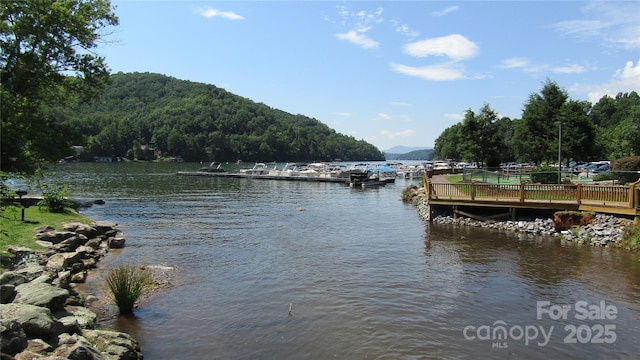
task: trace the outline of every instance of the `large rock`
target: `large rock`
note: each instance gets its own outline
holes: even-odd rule
[[[62,253],[58,253],[53,255],[48,259],[46,267],[49,269],[56,271],[62,271],[71,268],[72,265],[76,263],[82,262],[81,258],[82,254],[75,252],[64,252]]]
[[[47,283],[40,283],[32,282],[30,283],[22,284],[15,287],[16,293],[14,303],[31,305],[43,307],[53,310],[63,309],[66,300],[70,295],[69,291],[52,285]]]
[[[568,230],[576,226],[582,226],[586,225],[591,224],[594,218],[594,214],[590,213],[586,213],[571,211],[561,211],[554,213],[554,227],[556,231]]]
[[[1,337],[0,348],[3,353],[13,355],[22,351],[27,347],[27,337],[19,322],[14,319],[6,318],[3,316],[0,320],[0,329]]]
[[[107,235],[113,233],[113,234],[117,233],[117,229],[116,228],[117,224],[111,222],[101,221],[97,221],[92,224],[92,225],[98,232],[99,235]]]
[[[15,286],[12,284],[3,284],[1,285],[0,286],[0,303],[4,304],[12,302],[15,297],[16,293]]]
[[[125,238],[121,237],[111,237],[107,240],[108,242],[109,249],[110,248],[116,249],[123,248],[125,244]]]
[[[12,271],[8,271],[3,273],[0,275],[0,285],[7,285],[7,284],[16,286],[22,284],[29,282],[31,280],[24,274]]]
[[[88,239],[85,235],[77,234],[64,240],[52,246],[51,248],[56,251],[61,252],[72,252],[76,250],[80,246],[86,243]]]
[[[58,318],[56,319],[67,327],[71,327],[76,326],[83,329],[93,329],[95,325],[97,318],[97,314],[85,307],[81,306],[66,306],[63,311],[53,314]]]
[[[41,232],[36,234],[35,237],[36,240],[49,242],[53,244],[57,244],[67,239],[77,235],[75,232],[67,231],[62,231],[48,230],[50,231]]]
[[[78,222],[73,222],[71,223],[62,223],[62,227],[64,230],[73,232],[84,235],[88,238],[93,238],[99,235],[98,230],[94,227],[90,225]]]
[[[52,355],[65,359],[74,360],[105,360],[108,358],[103,354],[85,338],[77,334],[72,335],[64,334],[60,334],[58,341],[59,346],[53,351]]]
[[[50,310],[46,308],[27,304],[12,303],[10,304],[0,304],[0,319],[17,322],[27,336],[31,337],[47,339],[58,335],[61,328],[60,324],[54,319]]]
[[[83,330],[83,336],[87,339],[110,360],[137,360],[143,358],[139,345],[135,339],[126,333],[98,330]]]

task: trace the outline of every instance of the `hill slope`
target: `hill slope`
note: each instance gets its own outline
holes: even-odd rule
[[[302,115],[294,115],[228,92],[213,85],[181,80],[159,74],[145,73],[117,73],[112,76],[112,83],[103,91],[103,96],[99,101],[86,105],[80,105],[72,109],[59,109],[64,122],[74,127],[87,137],[88,143],[81,155],[87,159],[97,156],[116,156],[149,160],[153,156],[180,156],[186,161],[303,161],[340,159],[345,161],[384,160],[384,155],[373,145],[336,132],[318,120]]]

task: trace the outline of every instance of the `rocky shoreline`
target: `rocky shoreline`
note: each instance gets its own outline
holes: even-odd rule
[[[88,270],[96,267],[98,262],[110,249],[123,247],[125,241],[114,224],[103,222],[95,222],[90,225],[79,223],[63,223],[63,231],[58,231],[49,227],[39,228],[35,236],[36,242],[49,251],[36,251],[28,248],[12,247],[8,249],[16,257],[12,269],[0,274],[0,303],[1,359],[59,359],[134,360],[143,358],[138,342],[128,334],[109,330],[96,329],[97,315],[86,306],[90,296],[82,296],[74,287],[86,280]]]
[[[558,229],[555,221],[551,218],[522,217],[512,220],[481,221],[465,217],[454,218],[452,211],[439,210],[432,212],[432,222],[442,224],[452,224],[523,233],[535,235],[544,235],[558,237],[564,240],[581,244],[589,244],[593,246],[610,246],[618,244],[622,241],[625,228],[633,223],[633,220],[602,214],[597,214],[591,219],[590,223],[566,229]],[[416,188],[412,190],[412,194],[408,196],[417,208],[418,213],[423,220],[428,221],[428,206],[424,191]]]

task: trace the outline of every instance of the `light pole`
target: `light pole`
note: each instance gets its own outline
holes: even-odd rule
[[[561,179],[562,155],[562,128],[563,122],[561,121],[556,121],[554,124],[559,126],[559,136],[558,141],[559,139],[558,154],[558,183],[561,183]]]

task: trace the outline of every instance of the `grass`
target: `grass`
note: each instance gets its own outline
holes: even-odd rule
[[[110,297],[118,308],[121,315],[132,315],[134,306],[136,302],[146,291],[150,290],[153,283],[149,272],[134,266],[126,265],[111,270],[105,279],[107,287],[110,292]]]
[[[17,206],[4,206],[0,208],[0,254],[3,265],[13,257],[7,250],[10,245],[25,247],[37,250],[45,249],[34,242],[35,229],[41,226],[48,225],[60,231],[62,223],[69,222],[76,222],[91,223],[91,220],[85,217],[72,209],[67,209],[61,213],[53,213],[35,206],[30,207],[25,209],[25,222],[21,221],[21,215],[22,208]]]
[[[633,252],[640,252],[640,221],[636,221],[630,226],[626,227],[625,232],[623,236],[623,240],[621,241],[620,246]]]

